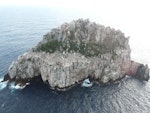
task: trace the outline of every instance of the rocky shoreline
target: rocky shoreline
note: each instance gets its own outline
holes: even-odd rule
[[[80,20],[75,20],[70,23],[66,23],[57,28],[53,29],[44,36],[42,41],[40,41],[37,45],[27,52],[19,56],[17,61],[13,62],[11,66],[10,66],[8,70],[8,74],[4,77],[4,81],[8,80],[11,81],[16,81],[16,84],[21,83],[29,82],[34,78],[40,76],[44,82],[49,84],[52,89],[57,89],[63,91],[74,86],[75,85],[81,83],[84,79],[88,78],[92,81],[96,81],[100,83],[106,84],[121,79],[127,75],[136,77],[142,80],[149,81],[149,69],[147,65],[145,65],[131,61],[130,54],[131,51],[128,42],[129,38],[124,36],[122,32],[109,27],[105,27],[101,25],[96,24],[95,22],[91,22],[87,19],[88,20],[78,19]]]

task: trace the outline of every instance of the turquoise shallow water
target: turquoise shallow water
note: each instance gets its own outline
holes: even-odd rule
[[[106,86],[101,86],[95,85],[90,88],[85,88],[78,86],[66,92],[59,92],[50,90],[48,86],[43,84],[42,81],[33,83],[22,90],[17,90],[10,86],[5,88],[5,83],[0,84],[0,113],[150,113],[150,82],[142,82],[134,78],[126,77],[118,83]],[[0,15],[2,15],[0,18],[0,77],[2,78],[4,74],[6,74],[9,66],[12,62],[17,59],[17,56],[23,53],[33,46],[37,44],[39,40],[41,40],[43,34],[47,33],[52,28],[58,26],[64,22],[73,20],[78,18],[82,16],[82,14],[76,13],[77,14],[67,13],[61,13],[54,10],[43,8],[35,8],[37,7],[31,8],[32,7],[25,8],[17,7],[19,8],[9,7],[0,7]]]

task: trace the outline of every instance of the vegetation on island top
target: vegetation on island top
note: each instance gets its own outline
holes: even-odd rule
[[[111,48],[111,51],[109,47],[108,49],[104,44],[88,43],[80,42],[80,44],[77,44],[77,42],[71,41],[72,40],[62,42],[62,41],[55,40],[51,40],[51,41],[46,42],[48,43],[41,44],[41,45],[37,47],[36,51],[43,51],[51,53],[53,53],[56,51],[64,52],[62,51],[71,52],[75,52],[80,53],[84,55],[89,57],[94,56],[100,56],[100,55],[105,53],[110,52],[114,53]]]

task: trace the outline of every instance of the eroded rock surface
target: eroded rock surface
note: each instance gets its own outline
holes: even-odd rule
[[[149,71],[148,66],[144,66],[144,71],[138,71],[141,64],[131,61],[130,56],[131,51],[128,42],[129,38],[124,36],[122,32],[109,27],[105,27],[97,24],[88,20],[79,19],[70,23],[66,23],[57,28],[53,29],[44,36],[42,41],[38,43],[36,47],[20,56],[19,56],[17,61],[13,62],[9,68],[8,73],[11,79],[17,80],[34,78],[36,76],[41,76],[44,82],[48,82],[51,88],[57,88],[61,90],[76,84],[81,81],[89,77],[101,83],[106,83],[117,80],[123,78],[126,74],[135,76],[136,74],[141,77],[142,73],[146,78],[145,80],[149,80]]]

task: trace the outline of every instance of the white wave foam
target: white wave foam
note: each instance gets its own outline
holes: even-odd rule
[[[5,82],[0,82],[0,91],[7,87],[8,81],[3,81]]]
[[[94,84],[90,82],[89,78],[87,79],[85,79],[82,84],[81,86],[84,87],[90,87]]]
[[[3,78],[0,78],[0,82],[4,81],[3,80]]]
[[[30,85],[30,83],[26,83],[26,85]]]
[[[23,89],[27,86],[25,85],[29,85],[28,84],[21,86],[23,85],[19,84],[15,85],[15,82],[11,82],[13,83],[10,83],[9,88],[13,90],[13,89],[17,89],[15,90],[19,89]]]

